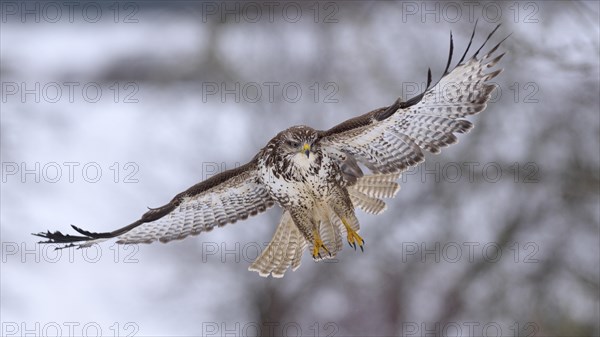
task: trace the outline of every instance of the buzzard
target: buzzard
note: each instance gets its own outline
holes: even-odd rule
[[[504,54],[492,56],[506,37],[479,59],[479,53],[499,27],[498,25],[474,54],[465,60],[475,34],[474,28],[468,45],[458,64],[450,71],[453,52],[453,41],[451,32],[449,57],[442,77],[435,85],[431,85],[431,70],[428,71],[427,86],[423,93],[406,101],[398,99],[390,106],[377,109],[346,121],[324,132],[305,126],[294,126],[279,133],[245,165],[223,172],[197,184],[178,194],[164,206],[149,209],[139,220],[111,232],[95,233],[73,226],[78,236],[49,231],[33,234],[49,240],[41,242],[62,244],[57,248],[84,247],[115,237],[120,244],[150,243],[157,240],[164,243],[208,231],[262,212],[276,204],[283,208],[283,215],[270,243],[249,268],[263,276],[282,277],[290,265],[294,271],[299,267],[304,250],[309,246],[315,261],[333,257],[342,249],[344,236],[351,247],[363,249],[365,241],[359,234],[359,223],[355,213],[356,207],[371,214],[380,214],[387,207],[381,199],[394,197],[400,188],[397,181],[402,171],[423,161],[425,152],[439,153],[441,148],[457,142],[456,133],[467,133],[474,125],[463,118],[480,112],[485,109],[495,84],[488,82],[500,73],[502,69],[486,72],[488,68],[494,67]],[[367,168],[370,174],[364,174],[363,168]]]

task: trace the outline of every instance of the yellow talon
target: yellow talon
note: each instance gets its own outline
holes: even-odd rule
[[[349,245],[355,249],[356,251],[356,243],[360,247],[361,251],[365,252],[363,246],[365,243],[364,239],[357,233],[357,232],[352,229],[345,219],[345,218],[342,217],[341,219],[347,231],[347,238]]]
[[[313,247],[313,251],[312,255],[315,260],[317,257],[322,258],[320,253],[320,249],[323,248],[323,250],[331,256],[331,254],[324,244],[319,235],[318,231],[315,229],[313,232],[314,242]]]

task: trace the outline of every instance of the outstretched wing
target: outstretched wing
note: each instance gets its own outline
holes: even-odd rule
[[[117,243],[150,243],[156,241],[167,242],[184,238],[190,235],[196,235],[204,231],[212,230],[215,226],[219,226],[245,219],[252,215],[262,212],[274,204],[265,186],[258,181],[255,159],[249,163],[234,169],[223,172],[193,186],[187,190],[177,195],[167,204],[161,207],[150,209],[138,220],[129,225],[111,232],[103,233],[94,233],[72,226],[80,235],[63,234],[57,231],[33,234],[48,239],[41,243],[54,243],[65,244],[62,248],[74,246],[85,247],[97,242],[112,238],[118,238]]]
[[[346,162],[349,156],[362,163],[374,173],[388,173],[399,172],[424,160],[423,150],[433,153],[439,153],[441,148],[457,142],[455,134],[468,132],[473,126],[471,122],[461,118],[478,113],[485,109],[491,93],[496,86],[488,82],[500,73],[502,69],[489,72],[484,71],[494,66],[504,54],[494,57],[493,54],[506,38],[501,41],[482,57],[476,58],[479,52],[499,27],[499,24],[488,36],[484,43],[468,60],[464,61],[473,40],[475,27],[467,48],[458,64],[449,72],[453,51],[452,33],[450,37],[450,53],[444,74],[437,84],[431,87],[431,71],[428,72],[427,89],[421,94],[405,102],[398,100],[391,106],[375,110],[342,123],[326,131],[321,132],[321,144],[341,162]]]

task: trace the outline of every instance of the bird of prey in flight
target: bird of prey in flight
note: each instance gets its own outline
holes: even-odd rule
[[[456,133],[467,133],[474,125],[464,118],[478,113],[485,109],[495,85],[489,82],[500,73],[502,69],[490,70],[505,54],[493,55],[505,38],[479,58],[479,53],[499,27],[497,25],[477,51],[467,57],[475,32],[474,28],[466,50],[456,65],[452,69],[453,41],[451,32],[449,57],[443,74],[438,82],[432,86],[430,69],[427,78],[427,87],[424,92],[406,101],[396,100],[392,105],[371,111],[323,131],[306,126],[294,126],[280,132],[245,165],[223,172],[197,184],[178,194],[164,206],[149,209],[139,220],[111,232],[97,233],[72,226],[78,235],[50,231],[33,234],[47,239],[44,243],[55,243],[65,247],[85,247],[114,237],[121,244],[151,243],[157,240],[164,243],[180,239],[245,219],[262,212],[276,204],[283,208],[283,215],[271,241],[249,269],[265,276],[282,277],[289,266],[294,270],[299,267],[304,250],[309,247],[315,261],[334,257],[342,249],[344,236],[351,247],[363,249],[365,241],[359,234],[359,223],[355,213],[356,207],[371,214],[380,214],[387,207],[381,199],[394,197],[400,188],[397,181],[402,171],[423,161],[425,152],[439,153],[441,148],[457,142]]]

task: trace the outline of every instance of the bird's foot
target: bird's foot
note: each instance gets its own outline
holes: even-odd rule
[[[342,222],[344,225],[346,229],[347,233],[347,238],[349,245],[355,249],[356,251],[356,249],[357,244],[364,253],[364,249],[363,247],[365,243],[364,239],[355,231],[353,230],[344,218],[342,218]]]
[[[318,233],[318,231],[314,230],[313,233],[314,240],[313,245],[313,250],[312,255],[314,259],[318,259],[316,258],[322,259],[321,253],[320,252],[321,248],[330,256],[332,256],[330,252],[324,244],[320,237]]]

